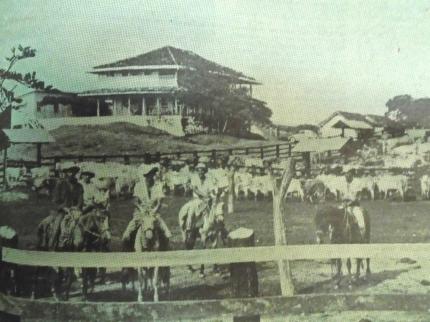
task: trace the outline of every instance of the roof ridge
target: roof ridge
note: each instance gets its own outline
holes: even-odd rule
[[[178,64],[170,48],[170,46],[166,46],[167,49],[175,65],[179,65]]]

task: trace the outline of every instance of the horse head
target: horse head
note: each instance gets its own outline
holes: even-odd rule
[[[315,216],[314,221],[316,228],[316,243],[320,244],[324,242],[324,237],[328,236],[329,241],[332,243],[340,239],[340,234],[343,230],[344,210],[339,208],[328,206],[330,207],[324,207],[318,208]]]
[[[141,232],[140,237],[140,244],[143,250],[149,250],[149,251],[153,250],[157,248],[158,240],[158,235],[156,229],[156,218],[150,215],[145,215],[141,216],[140,228]]]

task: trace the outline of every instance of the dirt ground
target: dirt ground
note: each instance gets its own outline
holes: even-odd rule
[[[350,288],[345,277],[340,289],[335,290],[331,278],[331,268],[328,261],[296,261],[291,263],[296,290],[298,294],[349,292],[382,293],[430,293],[430,264],[418,258],[395,260],[376,260],[371,262],[372,273],[366,280],[361,279]],[[379,201],[366,201],[361,204],[370,212],[372,224],[372,243],[409,243],[430,241],[430,233],[428,229],[430,201],[402,202]],[[228,274],[214,274],[209,266],[206,278],[200,278],[197,273],[191,274],[186,267],[172,267],[171,300],[213,299],[231,297]],[[31,248],[35,241],[35,229],[40,220],[45,217],[53,206],[49,200],[37,198],[31,194],[28,201],[4,202],[1,209],[0,225],[10,225],[19,232],[21,248]],[[256,246],[274,245],[272,206],[271,200],[246,200],[235,202],[235,214],[226,217],[227,229],[233,230],[239,227],[245,227],[255,230]],[[313,216],[315,212],[315,205],[292,201],[287,201],[286,208],[287,239],[289,244],[314,244],[314,235]],[[120,251],[119,239],[132,215],[132,205],[130,200],[114,200],[111,207],[113,240],[112,251]],[[137,294],[130,289],[126,293],[122,293],[117,271],[109,271],[109,285],[98,285],[92,297],[93,301],[104,301],[108,300],[125,301],[135,300]],[[173,232],[172,245],[173,249],[183,249],[177,218],[177,214],[180,208],[189,198],[175,196],[167,199],[162,215]],[[275,263],[267,262],[258,264],[260,296],[280,295],[280,290],[278,272]],[[80,300],[80,289],[74,291],[74,300]]]

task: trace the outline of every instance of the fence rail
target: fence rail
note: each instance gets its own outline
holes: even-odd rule
[[[183,157],[198,157],[203,156],[216,158],[220,156],[233,155],[245,155],[256,158],[281,157],[299,156],[299,154],[294,154],[292,151],[293,144],[289,143],[278,143],[280,144],[275,144],[260,146],[241,147],[204,150],[198,150],[166,152],[160,152],[133,154],[109,154],[87,155],[73,155],[51,156],[42,157],[42,162],[52,163],[63,160],[74,160],[82,162],[88,160],[97,160],[103,162],[111,160],[119,161],[118,159],[122,160],[126,163],[133,162],[133,158],[135,161],[148,160],[156,160],[165,157],[174,157],[179,159]]]
[[[232,248],[170,251],[162,252],[131,253],[127,252],[113,253],[103,253],[45,252],[3,248],[3,261],[22,265],[35,266],[74,267],[106,267],[111,268],[147,266],[180,266],[204,264],[219,264],[289,260],[306,260],[340,258],[359,258],[398,259],[406,257],[430,259],[430,244],[426,243],[409,244],[347,244],[325,245],[299,245]]]

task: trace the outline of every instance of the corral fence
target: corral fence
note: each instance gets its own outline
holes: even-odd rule
[[[259,316],[283,316],[290,314],[317,313],[346,310],[369,311],[412,311],[429,313],[430,305],[430,295],[404,294],[311,294],[305,295],[281,296],[194,301],[170,301],[155,303],[105,303],[61,302],[57,303],[45,300],[31,300],[4,296],[0,296],[0,304],[9,309],[4,311],[22,316],[22,321],[89,320],[103,317],[104,321],[137,321],[138,319],[146,321],[173,321],[179,318],[189,321],[260,321]],[[231,248],[206,250],[172,251],[157,253],[59,253],[32,251],[3,248],[3,260],[10,263],[33,266],[86,267],[138,267],[144,263],[148,266],[183,266],[187,265],[240,263],[278,261],[330,259],[334,257],[347,258],[397,259],[406,257],[426,259],[430,259],[430,244],[375,244],[299,245]]]
[[[87,161],[108,162],[109,161],[122,162],[127,164],[158,161],[163,158],[166,158],[182,160],[192,158],[207,157],[216,160],[221,157],[232,156],[246,156],[252,158],[259,158],[263,159],[272,158],[281,158],[294,157],[300,160],[301,153],[292,153],[293,145],[289,143],[282,143],[278,144],[260,146],[233,148],[216,149],[206,150],[178,151],[172,152],[161,152],[134,154],[113,154],[83,155],[67,155],[42,157],[41,163],[52,163],[64,161],[76,161],[80,162]]]

